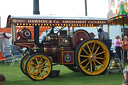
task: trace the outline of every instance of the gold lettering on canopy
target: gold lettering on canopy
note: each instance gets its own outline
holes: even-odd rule
[[[52,23],[52,20],[49,20],[49,23]]]
[[[28,23],[48,23],[48,20],[28,20]]]
[[[59,21],[55,20],[54,19],[53,23],[61,23]]]
[[[13,22],[16,23],[21,22],[19,23],[23,22],[21,23],[25,22],[25,20],[21,20],[13,19]]]
[[[108,22],[104,21],[88,21],[89,24],[106,24]]]
[[[32,24],[30,25],[38,24],[42,25],[46,24],[47,26],[50,25],[51,26],[55,24],[57,25],[61,25],[60,26],[68,24],[68,25],[71,24],[69,25],[74,26],[78,24],[80,27],[83,23],[84,25],[89,24],[97,25],[102,24],[107,24],[107,21],[105,20],[85,20],[81,19],[83,20],[71,19],[72,20],[68,19],[12,19],[12,22],[18,24],[16,25],[20,24],[27,25]]]
[[[79,21],[67,20],[63,20],[62,23],[68,23],[72,24],[76,23],[81,24],[86,24],[86,21]]]

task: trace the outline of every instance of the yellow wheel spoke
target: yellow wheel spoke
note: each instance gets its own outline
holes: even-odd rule
[[[37,69],[33,69],[32,74],[35,74],[35,70]]]
[[[36,61],[38,65],[38,61],[36,56]]]
[[[82,67],[86,69],[87,67],[90,62],[90,61],[86,64],[86,66]]]
[[[92,54],[91,50],[90,49],[89,45],[87,45],[88,48],[90,53]]]
[[[97,67],[95,61],[93,61],[94,62],[94,66],[95,66],[97,72]]]
[[[90,56],[80,55],[82,57],[88,57]]]
[[[36,69],[38,67],[32,67],[30,68]]]
[[[40,69],[38,69],[37,73],[40,73]]]
[[[46,62],[42,62],[44,63],[40,65],[43,66],[44,66],[44,64],[48,61],[44,61]]]
[[[82,64],[88,60],[89,59],[86,59],[84,60],[79,64]]]
[[[41,75],[41,77],[43,77],[42,72],[40,69],[39,72]]]
[[[96,56],[102,54],[106,52],[107,51],[102,51],[104,52],[101,52],[97,54],[96,55]]]
[[[43,69],[40,70],[47,73],[49,72],[47,71],[46,71]]]
[[[99,45],[97,49],[95,52],[95,55],[97,53],[100,47]]]
[[[50,65],[46,66],[42,66],[42,68],[50,67],[48,66]]]
[[[101,65],[103,65],[103,64],[96,60],[97,63]]]
[[[87,51],[82,47],[80,48],[88,55],[89,55]]]
[[[32,74],[36,76],[35,77],[36,79],[38,74],[37,73]]]
[[[43,61],[41,56],[40,62],[41,61]]]
[[[30,72],[32,68],[32,67],[30,65],[29,70]]]
[[[95,42],[92,49],[92,53],[93,53],[95,46]]]
[[[36,66],[36,64],[32,61],[30,62],[31,64]]]
[[[44,62],[43,61],[41,57],[39,64],[40,63]]]
[[[37,79],[37,74],[30,73],[31,74],[29,75],[36,76]]]
[[[105,58],[97,57],[95,58],[98,59],[103,59]]]
[[[92,73],[92,62],[90,62],[90,69]]]

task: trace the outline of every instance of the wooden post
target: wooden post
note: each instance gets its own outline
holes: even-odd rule
[[[123,43],[123,69],[125,65],[124,60],[124,38],[123,40],[124,36],[124,17],[123,20],[123,39],[122,37]]]

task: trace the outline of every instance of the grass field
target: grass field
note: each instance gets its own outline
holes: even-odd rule
[[[60,65],[55,66],[53,69],[60,70],[60,76],[55,78],[47,78],[46,80],[40,81],[33,81],[30,79],[25,75],[21,72],[20,68],[18,63],[14,63],[16,64],[12,67],[11,67],[7,64],[1,65],[0,63],[0,73],[4,74],[6,78],[6,82],[5,85],[121,85],[123,80],[123,74],[118,72],[113,72],[108,74],[110,75],[104,75],[90,76],[86,76],[84,75],[80,72],[74,72],[68,69],[67,67]]]

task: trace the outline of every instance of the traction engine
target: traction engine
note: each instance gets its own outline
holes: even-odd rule
[[[60,28],[57,33],[54,33],[55,27],[52,27],[51,31],[45,36],[42,39],[41,43],[39,43],[39,32],[35,32],[34,37],[36,38],[35,41],[36,42],[32,41],[31,36],[32,35],[29,29],[25,28],[17,32],[17,39],[16,44],[19,45],[30,46],[30,53],[25,55],[22,60],[20,65],[21,67],[22,72],[28,76],[33,80],[43,80],[47,78],[48,76],[52,71],[52,66],[55,64],[59,64],[67,66],[69,69],[75,72],[79,72],[80,71],[85,74],[92,75],[97,75],[103,73],[106,69],[108,65],[109,61],[109,53],[108,49],[105,44],[101,41],[97,39],[94,39],[94,36],[86,31],[82,29],[76,31],[71,33],[69,30],[63,30],[63,28]],[[20,43],[17,42],[29,42],[31,43]],[[37,28],[33,28],[36,29],[37,31]]]
[[[93,33],[89,33],[84,29],[79,29],[77,28],[84,27],[97,26],[105,24],[107,24],[107,21],[102,19],[101,18],[96,20],[88,17],[61,17],[35,16],[23,17],[19,16],[15,17],[15,16],[11,18],[12,30],[12,43],[16,45],[23,46],[29,48],[29,52],[22,58],[20,65],[21,71],[31,79],[34,80],[44,80],[49,76],[55,72],[52,69],[52,67],[58,64],[66,66],[66,67],[75,72],[82,72],[83,74],[92,75],[98,75],[105,72],[107,68],[109,63],[110,57],[109,51],[107,47],[103,42],[99,40],[94,38],[94,34]],[[43,29],[48,28],[47,31]],[[16,27],[20,27],[20,32],[19,29]],[[44,31],[43,33],[40,31]]]

